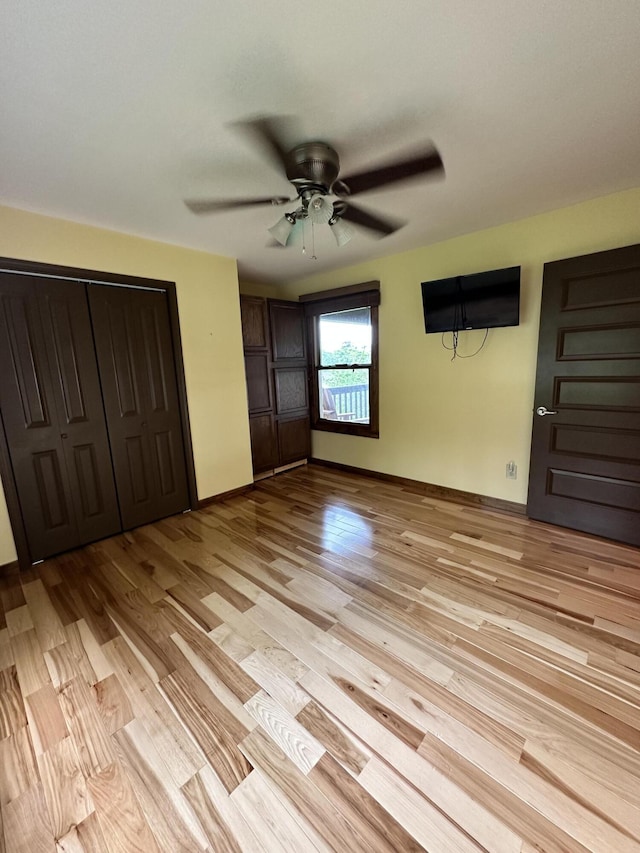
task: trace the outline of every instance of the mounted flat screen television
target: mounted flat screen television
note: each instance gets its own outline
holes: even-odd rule
[[[468,329],[484,329],[519,325],[520,267],[513,267],[504,269],[421,283],[425,328],[426,333],[456,332]]]

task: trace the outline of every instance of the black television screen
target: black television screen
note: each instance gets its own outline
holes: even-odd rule
[[[470,329],[484,329],[519,325],[520,266],[504,269],[421,283],[425,326],[426,333],[437,333]]]

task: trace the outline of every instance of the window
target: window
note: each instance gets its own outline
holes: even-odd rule
[[[379,282],[369,282],[365,284],[301,297],[308,318],[312,371],[312,428],[361,436],[378,437],[378,328]]]

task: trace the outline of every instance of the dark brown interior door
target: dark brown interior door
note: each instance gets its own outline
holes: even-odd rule
[[[185,510],[189,505],[184,449],[167,302],[165,292],[89,284],[88,290],[110,442],[123,525],[130,528]]]
[[[273,398],[271,356],[271,345],[267,304],[264,298],[242,295],[241,300],[241,315],[251,443],[253,472],[257,474],[272,470],[278,465],[278,452],[275,423],[273,411]]]
[[[0,278],[1,310],[0,315],[0,406],[31,557],[33,561],[118,532],[120,525],[86,295],[83,286],[77,283],[4,273]]]
[[[528,509],[530,517],[640,546],[640,245],[545,264],[539,344]]]
[[[273,378],[278,454],[278,465],[285,465],[304,459],[310,455],[310,426],[308,370],[304,309],[301,304],[277,300],[268,300],[273,362]]]

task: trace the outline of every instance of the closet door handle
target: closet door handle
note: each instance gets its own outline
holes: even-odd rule
[[[60,439],[66,439],[68,438],[68,434],[64,433],[62,433],[60,437],[62,438]]]

